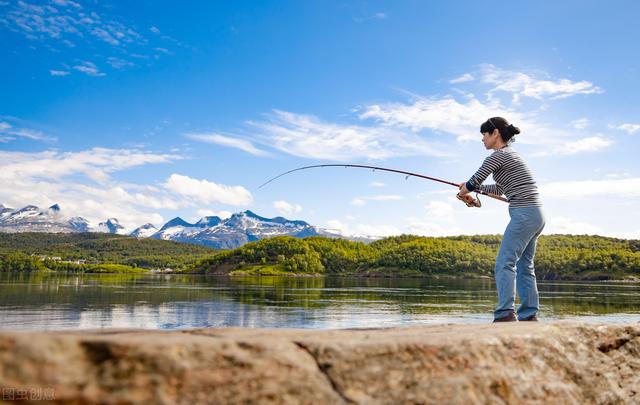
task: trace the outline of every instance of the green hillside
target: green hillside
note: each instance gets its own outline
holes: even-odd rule
[[[67,262],[83,260],[88,264],[116,264],[140,268],[163,268],[167,267],[178,269],[216,252],[213,248],[154,239],[140,239],[126,236],[100,233],[20,233],[6,234],[0,233],[0,269],[6,269],[11,268],[8,262],[12,262],[15,270],[15,263],[22,263],[27,267],[31,263],[39,268],[44,266],[37,266],[37,261],[46,262],[46,267],[56,270],[83,270],[83,267],[74,266]],[[60,257],[62,261],[49,259],[39,260],[38,256],[46,256],[51,258]]]
[[[501,235],[464,236],[436,238],[407,235],[386,238],[369,244],[322,237],[295,238],[291,237],[277,237],[250,243],[236,249],[219,251],[203,246],[152,239],[140,239],[118,235],[94,233],[74,234],[19,233],[15,234],[0,234],[0,271],[13,271],[44,270],[96,272],[135,272],[168,267],[178,271],[213,274],[310,275],[374,276],[396,277],[419,276],[492,277],[495,259],[501,240]],[[542,279],[604,280],[611,279],[640,278],[640,241],[591,236],[552,235],[540,237],[536,259],[536,274]]]
[[[502,237],[497,235],[445,237],[440,238],[403,235],[383,239],[367,245],[363,243],[317,237],[298,239],[287,237],[277,237],[247,244],[237,249],[220,252],[189,267],[189,271],[201,273],[234,274],[290,274],[294,273],[363,276],[462,276],[467,277],[492,276],[495,259]],[[640,245],[637,240],[626,240],[594,236],[551,235],[540,238],[536,260],[536,271],[540,279],[619,279],[640,277]]]

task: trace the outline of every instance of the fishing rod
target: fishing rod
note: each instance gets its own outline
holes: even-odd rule
[[[416,173],[381,167],[364,165],[348,164],[323,164],[321,165],[311,165],[290,170],[272,178],[259,186],[258,188],[261,188],[266,185],[283,176],[294,172],[313,168],[334,167],[356,168],[360,168],[391,172],[406,175],[405,179],[411,177],[415,177],[438,182],[459,188],[459,184],[452,182]],[[509,202],[506,198],[493,194],[478,190],[475,190],[476,194],[481,194],[491,198],[505,202]],[[481,205],[474,205],[479,207]],[[462,200],[466,203],[468,202]]]

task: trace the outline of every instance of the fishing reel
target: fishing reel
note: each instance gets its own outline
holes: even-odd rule
[[[461,201],[468,207],[475,207],[480,208],[482,205],[477,192],[476,194],[476,198],[473,198],[471,195],[467,194],[465,196],[461,196],[458,194],[460,193],[456,194],[457,199]]]

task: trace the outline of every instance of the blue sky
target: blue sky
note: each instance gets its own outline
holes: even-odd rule
[[[640,7],[634,2],[564,1],[560,2],[459,1],[345,2],[316,1],[240,2],[78,2],[63,0],[37,2],[0,0],[0,36],[3,43],[0,76],[0,203],[10,207],[59,204],[68,216],[80,215],[96,222],[115,216],[129,229],[150,221],[157,226],[178,215],[192,222],[205,215],[225,215],[247,209],[264,216],[284,215],[350,234],[387,235],[405,233],[432,235],[501,233],[509,220],[505,203],[484,200],[483,209],[469,209],[455,200],[453,187],[390,174],[344,169],[322,169],[289,175],[259,190],[258,186],[272,176],[299,166],[327,163],[361,163],[404,169],[457,182],[468,180],[488,153],[480,142],[479,125],[490,116],[504,116],[523,130],[514,146],[528,162],[540,186],[548,222],[546,233],[587,233],[640,239],[640,174],[635,156],[640,146],[639,89],[640,54],[635,51],[640,36],[636,18]]]

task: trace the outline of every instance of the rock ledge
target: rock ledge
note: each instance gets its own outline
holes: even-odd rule
[[[176,331],[114,330],[52,332],[0,332],[0,387],[19,389],[48,389],[56,402],[91,403],[229,403],[318,404],[331,403],[386,404],[409,403],[421,404],[588,403],[640,403],[640,326],[589,325],[560,322],[556,323],[524,323],[496,325],[455,325],[363,330],[202,329]]]

